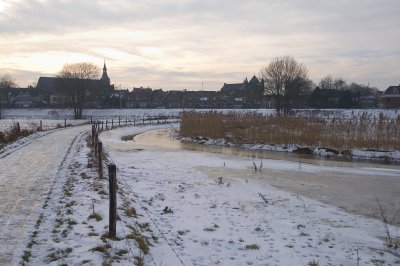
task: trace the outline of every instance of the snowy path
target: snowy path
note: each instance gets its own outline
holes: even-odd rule
[[[56,131],[44,135],[44,137],[38,137],[31,142],[11,152],[4,156],[0,157],[0,265],[4,265],[15,264],[19,255],[18,251],[22,249],[26,242],[29,230],[34,225],[38,218],[40,208],[49,192],[54,181],[58,175],[58,171],[62,165],[63,161],[76,137],[82,134],[89,129],[89,126],[80,126]]]

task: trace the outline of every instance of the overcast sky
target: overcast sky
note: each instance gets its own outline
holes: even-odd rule
[[[37,81],[40,76],[52,76],[57,74],[65,63],[92,62],[101,67],[105,58],[111,82],[123,88],[129,88],[141,86],[154,88],[200,90],[204,83],[204,90],[219,90],[224,83],[237,83],[256,74],[274,58],[289,55],[307,66],[310,78],[316,83],[327,75],[343,78],[347,81],[371,85],[383,90],[390,85],[400,85],[400,0],[224,0],[112,0],[0,0],[0,74],[8,73],[16,78],[19,85],[24,86]]]

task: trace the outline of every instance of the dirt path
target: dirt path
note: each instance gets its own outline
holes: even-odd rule
[[[18,148],[0,158],[0,265],[8,265],[17,263],[17,258],[20,258],[22,250],[28,237],[27,233],[34,225],[37,220],[41,207],[53,184],[57,180],[59,170],[72,145],[78,136],[82,134],[90,128],[87,126],[81,126],[55,131],[33,140],[32,142],[23,144],[22,148]]]

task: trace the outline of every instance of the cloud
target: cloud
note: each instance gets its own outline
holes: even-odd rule
[[[98,0],[88,1],[66,0],[7,0],[0,10],[0,60],[4,69],[16,69],[56,73],[63,64],[85,59],[100,65],[104,58],[114,67],[117,82],[129,83],[132,76],[151,85],[173,84],[178,87],[198,87],[199,76],[209,75],[214,84],[226,82],[236,82],[237,74],[242,72],[240,80],[250,73],[256,73],[274,57],[288,55],[307,65],[312,79],[316,81],[323,76],[341,74],[361,81],[375,77],[381,90],[395,81],[392,73],[399,69],[400,56],[398,50],[400,46],[400,17],[398,13],[400,2],[396,0],[339,0],[335,1],[301,0],[280,1],[276,0],[201,0],[139,0],[135,1],[125,0],[112,1]],[[36,62],[41,57],[48,62],[46,67]],[[135,69],[139,73],[127,73],[122,70]]]

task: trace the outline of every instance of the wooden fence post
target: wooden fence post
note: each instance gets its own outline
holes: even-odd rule
[[[99,177],[102,178],[103,176],[102,158],[102,142],[98,142],[98,161],[99,173]]]
[[[136,125],[135,120],[135,116],[133,119],[134,127]]]
[[[66,127],[67,126],[66,117],[64,120],[64,127]]]
[[[109,177],[109,207],[109,237],[111,238],[115,238],[116,236],[116,229],[117,209],[116,186],[116,165],[111,163],[108,167]]]
[[[92,124],[92,146],[96,145],[95,144],[95,131],[96,133],[95,125]]]
[[[143,126],[145,123],[145,117],[143,115]]]
[[[111,128],[112,130],[114,126],[113,119],[112,120]]]
[[[94,142],[95,156],[96,158],[97,156],[98,142],[98,133],[95,133],[95,137],[93,138],[95,138]]]
[[[104,121],[101,122],[102,126],[101,130],[104,130]]]
[[[42,131],[43,129],[42,124],[43,126],[42,121],[43,120],[40,120],[40,124],[39,131]]]
[[[118,120],[118,126],[121,126],[121,119],[119,115]]]

